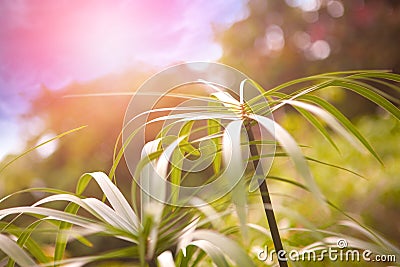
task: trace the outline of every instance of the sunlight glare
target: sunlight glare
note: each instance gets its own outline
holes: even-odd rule
[[[56,139],[36,149],[36,151],[42,158],[46,158],[53,154],[57,149],[59,144],[59,141]],[[36,145],[38,145],[47,141],[55,137],[56,135],[52,133],[48,133],[48,134],[43,135],[38,141]]]
[[[111,13],[109,14],[99,14],[93,15],[93,17],[88,24],[82,26],[78,33],[81,47],[80,52],[93,63],[93,67],[99,69],[99,71],[105,73],[109,70],[118,71],[128,66],[132,61],[133,50],[136,48],[131,45],[137,43],[131,39],[135,38],[134,30],[132,30],[132,23],[126,23],[122,17],[115,16],[116,14]]]

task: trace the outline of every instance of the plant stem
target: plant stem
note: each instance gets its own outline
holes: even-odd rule
[[[148,264],[149,267],[157,267],[157,263],[155,258],[151,258],[153,259],[146,260]]]
[[[280,267],[288,267],[287,261],[285,257],[285,254],[279,232],[269,193],[268,186],[267,188],[266,178],[264,178],[259,188],[264,205],[264,209],[267,219],[274,245],[279,264]],[[253,165],[257,176],[258,175],[263,176],[262,166],[257,167],[259,164],[259,159],[253,160]],[[251,127],[250,123],[246,125],[246,129],[250,143],[251,142],[255,141],[254,135]],[[252,157],[260,156],[256,144],[250,144],[250,152]]]

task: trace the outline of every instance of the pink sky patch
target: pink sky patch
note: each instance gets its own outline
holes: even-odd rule
[[[109,73],[117,73],[142,63],[160,68],[183,61],[217,61],[222,53],[222,49],[214,40],[213,27],[225,28],[247,15],[246,0],[221,0],[211,1],[193,0],[189,1],[171,0],[130,1],[94,0],[75,1],[51,0],[30,1],[26,0],[2,0],[0,4],[0,75],[0,122],[4,121],[0,143],[0,159],[5,153],[5,148],[17,130],[4,127],[13,121],[15,115],[26,112],[29,108],[28,100],[33,98],[42,84],[55,89],[60,88],[73,81],[87,81]]]
[[[141,61],[153,65],[165,66],[176,62],[196,60],[217,60],[221,54],[221,48],[213,40],[212,25],[224,27],[244,16],[246,9],[243,2],[231,0],[209,1],[95,1],[53,1],[49,0],[35,1],[6,1],[0,2],[0,23],[4,25],[0,31],[1,56],[1,69],[0,74],[2,79],[11,79],[23,76],[30,81],[29,86],[35,83],[44,83],[51,87],[59,87],[72,80],[86,80],[112,72],[118,72]]]

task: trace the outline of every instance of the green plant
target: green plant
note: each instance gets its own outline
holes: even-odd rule
[[[145,127],[155,122],[173,119],[177,120],[162,128],[157,139],[147,143],[142,151],[142,158],[136,169],[135,178],[148,182],[141,184],[140,202],[137,201],[137,186],[133,184],[130,204],[112,181],[115,179],[115,170],[122,158],[127,145],[137,132],[133,132],[115,155],[115,162],[109,174],[97,173],[86,174],[79,179],[75,194],[52,189],[31,189],[23,191],[42,191],[52,194],[30,206],[1,209],[0,249],[8,256],[7,266],[13,266],[15,261],[19,266],[32,266],[38,263],[44,266],[56,265],[79,266],[94,262],[118,259],[142,266],[157,266],[157,262],[163,266],[193,266],[212,261],[218,266],[257,266],[256,259],[248,247],[254,231],[267,236],[269,232],[265,227],[247,222],[248,186],[254,190],[260,184],[266,212],[269,220],[275,246],[279,250],[280,237],[272,215],[266,179],[272,179],[293,185],[310,192],[321,202],[321,207],[330,207],[342,211],[322,195],[308,166],[307,161],[329,164],[303,155],[302,148],[286,130],[269,116],[285,107],[291,106],[310,122],[334,149],[338,148],[328,128],[332,129],[360,150],[366,150],[381,162],[377,153],[351,122],[339,110],[318,95],[320,90],[340,88],[351,90],[374,102],[399,120],[400,111],[392,102],[398,104],[399,101],[374,86],[384,86],[399,92],[400,75],[379,71],[354,71],[330,73],[308,77],[288,82],[267,91],[252,80],[243,80],[241,85],[249,84],[260,91],[256,97],[248,101],[243,100],[243,89],[238,97],[205,81],[198,82],[214,89],[209,96],[190,95],[201,100],[206,104],[192,109],[185,107],[158,108],[146,112],[154,114],[167,111],[180,111],[180,113],[160,116],[147,122],[140,127]],[[190,195],[175,205],[166,205],[163,201],[179,201],[180,187],[192,174],[190,170],[182,171],[182,159],[201,156],[201,161],[211,157],[213,166],[205,171],[204,183],[210,183],[222,174],[232,191],[229,195],[211,203]],[[92,246],[90,239],[92,235],[120,239],[125,243],[122,248],[83,257],[64,258],[67,245],[73,240],[87,246]],[[361,249],[369,248],[378,254],[385,250],[400,256],[399,250],[377,234],[363,226],[349,215],[348,221],[344,224],[365,234],[370,241],[348,236],[351,246]],[[260,168],[258,162],[276,157],[289,157],[305,183],[268,175],[268,170]],[[341,234],[311,228],[316,235],[315,250],[332,245]],[[43,232],[55,234],[56,238],[54,255],[50,257],[43,252],[35,234]],[[83,193],[92,179],[98,184],[104,197],[85,197]],[[254,132],[258,129],[269,132],[268,138],[258,139]],[[177,136],[171,136],[168,130],[182,122]],[[262,145],[277,147],[271,152],[263,154]],[[161,179],[171,181],[172,186],[157,186]],[[34,218],[24,225],[20,217],[30,215]],[[67,207],[51,206],[52,202],[67,202]],[[190,202],[197,202],[193,207],[183,207]],[[209,141],[206,147],[198,144],[203,141]],[[307,231],[311,229],[291,229],[298,232]],[[232,219],[231,209],[238,216]],[[176,93],[175,97],[189,97]],[[4,203],[11,195],[0,200]],[[203,131],[203,137],[195,136]],[[268,100],[268,104],[259,100]],[[208,146],[216,148],[211,151]],[[293,247],[288,241],[287,246]]]

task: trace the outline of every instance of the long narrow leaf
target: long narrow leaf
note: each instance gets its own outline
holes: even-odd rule
[[[245,187],[244,174],[246,167],[246,163],[243,157],[244,152],[243,148],[248,146],[241,146],[241,138],[243,122],[242,120],[230,122],[226,128],[224,133],[223,140],[222,152],[224,164],[226,168],[225,174],[232,189],[232,201],[235,205],[238,217],[240,222],[242,233],[245,239],[247,238],[247,229],[246,225],[247,213],[246,209],[247,195],[247,191]],[[246,158],[248,158],[248,150],[246,150],[247,154]]]
[[[261,116],[254,114],[250,114],[249,118],[253,119],[258,122],[261,126],[271,133],[275,138],[283,147],[290,156],[296,168],[305,180],[311,191],[319,200],[323,200],[324,198],[315,182],[305,159],[301,151],[296,142],[284,128],[272,120],[266,117]]]
[[[355,136],[372,155],[382,164],[382,162],[379,156],[375,151],[373,148],[365,138],[357,129],[346,116],[342,114],[339,110],[329,103],[323,99],[316,96],[308,95],[300,97],[303,99],[316,104],[320,106],[331,114],[350,132]]]
[[[96,172],[90,173],[85,174],[81,177],[80,182],[85,183],[85,179],[87,181],[93,178],[98,184],[107,198],[114,210],[118,214],[131,224],[137,229],[139,225],[139,221],[131,206],[130,206],[128,202],[118,188],[115,186],[107,175],[101,172]]]
[[[216,266],[221,267],[229,267],[229,265],[225,258],[223,253],[221,249],[214,245],[210,242],[205,240],[197,240],[192,242],[188,245],[192,245],[197,247],[201,249],[206,252],[206,253],[212,260],[215,264]]]
[[[244,250],[236,243],[227,237],[221,234],[219,234],[209,230],[198,230],[193,233],[194,239],[199,240],[204,240],[209,242],[218,248],[231,259],[239,266],[244,266],[249,267],[256,266],[252,261]]]
[[[0,250],[1,250],[7,255],[11,258],[19,265],[22,267],[31,267],[36,266],[36,264],[33,259],[29,256],[27,252],[22,249],[19,245],[8,237],[2,234],[0,234]]]

